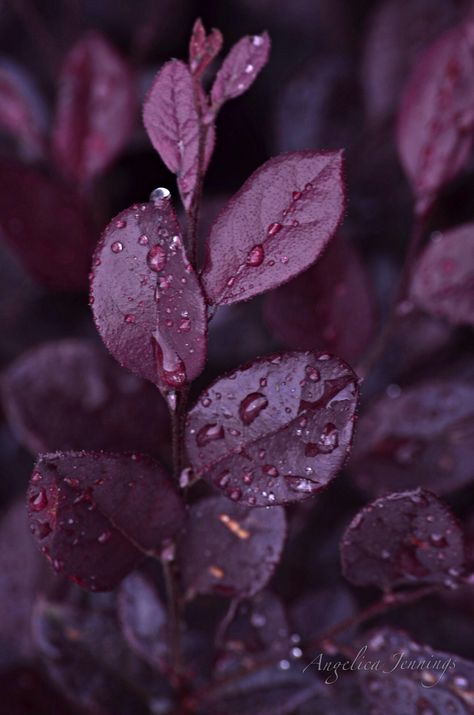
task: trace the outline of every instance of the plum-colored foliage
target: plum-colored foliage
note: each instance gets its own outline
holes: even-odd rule
[[[159,189],[155,199],[147,204],[136,205],[117,216],[106,229],[95,255],[91,286],[91,301],[97,327],[107,347],[122,365],[158,385],[164,393],[182,386],[199,375],[204,365],[206,345],[206,325],[204,297],[195,272],[186,255],[181,232],[166,189]]]
[[[343,161],[341,152],[308,152],[284,154],[268,161],[253,174],[222,210],[212,228],[208,241],[208,253],[203,272],[203,282],[208,300],[213,304],[228,304],[247,299],[284,283],[313,264],[334,235],[341,220],[344,208]]]
[[[454,324],[463,324],[474,325],[474,222],[446,232],[437,238],[425,249],[415,269],[411,289],[411,297],[421,308]]]
[[[0,709],[12,715],[352,715],[466,715],[473,710],[472,590],[474,586],[473,442],[473,216],[474,41],[472,0],[293,0],[236,0],[230,4],[200,3],[207,22],[195,18],[192,0],[50,4],[16,0],[1,7],[0,34],[6,55],[0,59],[0,475]],[[417,666],[392,668],[397,654]]]
[[[181,499],[166,474],[156,462],[140,454],[122,455],[87,452],[59,452],[42,456],[36,463],[28,493],[28,505],[31,529],[42,550],[57,572],[63,572],[75,582],[92,590],[110,590],[146,555],[157,556],[160,542],[174,535],[180,528],[184,515]]]
[[[224,492],[230,499],[251,506],[263,506],[288,503],[305,499],[324,488],[336,475],[344,462],[351,443],[358,395],[358,379],[346,364],[326,353],[301,352],[272,355],[245,366],[214,383],[202,395],[188,416],[186,440],[189,457],[196,473]]]
[[[106,40],[99,33],[88,33],[74,46],[66,57],[62,71],[52,138],[54,155],[61,171],[70,178],[78,182],[87,182],[103,171],[123,148],[133,126],[136,98],[133,77],[128,66]]]
[[[341,542],[341,553],[343,572],[347,579],[359,586],[376,585],[387,589],[405,584],[422,583],[452,582],[460,575],[464,564],[464,548],[462,532],[448,508],[435,495],[425,490],[419,489],[407,492],[397,492],[381,498],[370,504],[357,514],[345,532]]]

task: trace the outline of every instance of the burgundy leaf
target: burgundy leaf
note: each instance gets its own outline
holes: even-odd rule
[[[394,493],[373,502],[361,510],[346,529],[341,542],[341,556],[344,575],[352,583],[359,586],[374,585],[386,589],[413,583],[435,583],[449,586],[460,575],[464,562],[464,548],[462,532],[449,508],[429,491],[419,489],[412,491]]]
[[[157,592],[156,588],[148,577],[136,570],[127,576],[120,585],[118,596],[118,612],[124,636],[134,652],[155,668],[162,668],[167,654],[166,611]]]
[[[335,477],[345,461],[351,443],[358,395],[358,379],[349,366],[337,358],[324,353],[296,352],[262,358],[219,379],[206,390],[188,416],[186,440],[188,454],[196,474],[203,477],[232,500],[255,506],[289,503],[307,498],[321,490]]]
[[[360,76],[364,93],[366,112],[370,120],[381,124],[391,118],[396,110],[402,88],[407,76],[423,50],[443,32],[453,25],[462,15],[463,3],[454,3],[449,0],[385,0],[375,5],[369,24],[362,61]]]
[[[207,34],[200,18],[198,18],[194,24],[189,49],[189,63],[191,71],[196,77],[201,77],[208,66],[218,54],[222,48],[223,38],[220,30],[213,28],[209,34]]]
[[[213,84],[211,92],[212,103],[214,110],[218,110],[225,102],[242,94],[251,86],[262,69],[268,61],[271,43],[268,35],[265,31],[262,35],[248,36],[244,37],[235,44],[225,58]]]
[[[136,106],[135,83],[131,70],[106,39],[96,32],[89,32],[76,43],[67,56],[61,72],[56,114],[53,131],[53,149],[57,163],[64,174],[78,182],[87,182],[103,172],[123,148],[133,127]]]
[[[50,178],[38,170],[17,164],[3,163],[0,167],[0,224],[3,236],[20,259],[25,269],[36,281],[53,290],[81,290],[86,287],[91,258],[96,237],[88,212],[76,194],[63,183]]]
[[[310,266],[319,257],[338,227],[344,211],[344,188],[342,174],[342,152],[323,153],[306,151],[281,155],[268,161],[252,175],[219,214],[209,237],[208,252],[203,274],[203,281],[210,304],[228,304],[247,299],[284,283]]]
[[[418,210],[424,212],[433,201],[439,190],[463,169],[470,156],[473,147],[474,121],[474,24],[467,23],[447,32],[423,55],[407,84],[400,109],[397,137],[399,154],[418,201]]]
[[[0,128],[4,130],[17,139],[20,150],[28,157],[35,157],[42,156],[44,152],[44,139],[46,119],[46,112],[43,101],[31,79],[22,68],[8,61],[0,60]]]
[[[434,240],[425,249],[415,269],[412,280],[411,297],[420,307],[437,316],[445,318],[452,324],[474,324],[474,222],[446,232]]]
[[[33,453],[75,449],[140,451],[156,456],[162,452],[169,439],[168,411],[166,405],[151,385],[122,369],[102,350],[91,342],[77,339],[68,339],[41,345],[24,354],[7,369],[2,378],[2,402],[10,425],[18,440]]]
[[[290,622],[294,632],[306,641],[315,640],[341,622],[354,616],[357,612],[357,606],[354,598],[348,588],[344,586],[333,586],[309,591],[300,596],[291,604],[290,613]],[[338,639],[343,640],[353,636],[353,629],[347,629]]]
[[[272,668],[258,669],[238,679],[231,679],[219,687],[214,688],[198,709],[198,715],[292,715],[296,712],[300,712],[299,708],[315,697],[318,703],[325,697],[321,681],[308,673],[303,674],[301,667],[291,664],[287,659],[282,659],[278,665]],[[312,708],[311,713],[316,712]]]
[[[207,322],[205,302],[198,279],[186,256],[179,226],[166,189],[157,189],[152,195],[152,201],[147,204],[136,205],[120,214],[107,226],[96,252],[91,285],[91,299],[96,325],[107,347],[120,364],[158,385],[164,393],[181,386],[197,377],[203,368],[205,359]]]
[[[326,349],[349,361],[356,361],[367,348],[374,329],[374,299],[365,270],[350,242],[339,237],[331,243],[323,257],[313,266],[290,282],[267,295],[264,307],[264,314],[267,324],[278,339],[288,348],[313,350]]]
[[[7,667],[12,667],[33,658],[33,646],[31,638],[31,614],[36,590],[39,586],[42,562],[29,533],[25,506],[23,501],[14,503],[2,516],[0,524],[0,602],[2,606],[0,618],[0,671],[4,671]]]
[[[431,646],[416,643],[404,633],[386,628],[370,632],[369,641],[366,636],[361,643],[361,647],[367,646],[364,656],[365,662],[379,661],[381,667],[369,669],[358,668],[357,675],[362,687],[367,707],[374,708],[387,715],[469,715],[473,712],[474,696],[474,664],[453,654],[434,650]]]
[[[189,599],[200,593],[212,593],[230,596],[252,596],[266,585],[280,559],[286,533],[285,513],[281,507],[266,510],[243,508],[221,497],[209,497],[191,506],[186,527],[179,545],[179,560],[184,586]]]
[[[119,455],[89,452],[60,452],[40,457],[31,478],[28,494],[30,526],[42,550],[57,572],[63,572],[77,584],[92,591],[111,590],[146,555],[157,555],[161,541],[177,532],[182,525],[184,514],[182,502],[170,480],[158,463],[142,455]]]
[[[215,139],[215,131],[212,121],[205,124],[201,123],[201,114],[206,114],[205,100],[203,92],[195,82],[187,66],[182,61],[172,60],[164,65],[158,73],[144,103],[143,118],[145,127],[151,142],[169,170],[177,176],[179,191],[185,206],[188,210],[192,202],[200,171],[199,163],[202,162],[201,173],[205,172],[212,156]],[[200,138],[201,132],[205,140],[204,156],[200,158]]]
[[[271,657],[286,657],[290,650],[290,632],[283,604],[279,598],[269,590],[264,590],[257,594],[251,599],[245,599],[239,604],[234,617],[225,632],[225,638],[217,664],[217,669],[219,673],[229,672],[234,669],[240,670],[243,660],[256,664],[260,661],[268,662]]]
[[[474,457],[472,435],[474,420],[474,385],[460,380],[433,380],[396,391],[394,396],[387,395],[377,400],[359,421],[350,468],[360,486],[375,495],[395,489],[414,488],[419,485],[434,489],[440,493],[448,493],[469,484],[474,476],[472,461]]]
[[[88,602],[82,607],[72,602],[53,602],[39,596],[34,613],[32,627],[38,653],[50,679],[60,691],[84,712],[96,715],[109,715],[113,712],[122,715],[150,715],[146,703],[146,687],[151,681],[150,675],[129,655],[116,623],[111,617],[110,609],[93,602]]]

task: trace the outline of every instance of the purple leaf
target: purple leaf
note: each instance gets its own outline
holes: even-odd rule
[[[305,641],[318,639],[326,632],[341,622],[354,616],[357,612],[357,605],[349,589],[344,586],[333,586],[309,591],[300,596],[291,604],[290,613],[290,621],[293,631],[301,636]],[[353,635],[353,629],[349,629],[337,638],[345,641],[349,636]]]
[[[411,288],[411,297],[418,306],[435,315],[447,319],[450,323],[474,325],[474,222],[448,231],[432,242],[426,247],[414,271]]]
[[[76,43],[67,56],[61,72],[56,114],[53,131],[53,150],[57,163],[64,174],[78,182],[87,182],[103,172],[124,147],[134,124],[136,106],[135,83],[131,70],[106,39],[96,32],[89,32]]]
[[[51,178],[38,170],[18,164],[2,163],[0,167],[0,221],[2,235],[20,259],[25,269],[36,281],[52,290],[82,290],[86,287],[91,258],[96,237],[88,212],[78,196],[65,184]]]
[[[201,78],[208,66],[219,53],[222,47],[223,42],[223,38],[220,30],[213,28],[209,34],[207,34],[200,18],[198,18],[194,24],[189,47],[189,63],[192,74]]]
[[[404,585],[424,583],[442,584],[448,586],[460,575],[464,562],[464,548],[462,532],[449,508],[429,491],[419,489],[412,491],[394,493],[373,502],[361,510],[346,529],[341,542],[341,556],[344,575],[352,583],[359,586],[374,585],[386,589]]]
[[[152,674],[127,649],[107,601],[86,601],[80,605],[71,598],[65,602],[53,602],[39,596],[34,613],[32,627],[38,653],[51,681],[72,703],[91,715],[108,715],[112,712],[122,715],[150,715],[146,703],[147,691],[153,683]]]
[[[166,189],[157,189],[152,202],[135,206],[123,212],[108,225],[96,251],[91,286],[91,299],[96,325],[106,346],[121,365],[156,384],[165,393],[196,378],[203,368],[205,359],[207,322],[205,302],[198,279],[186,256],[179,226]]]
[[[210,161],[213,151],[215,139],[214,123],[201,124],[201,114],[206,115],[206,100],[200,86],[196,84],[187,66],[182,61],[172,60],[164,65],[158,73],[144,103],[143,118],[145,127],[151,142],[169,170],[176,175],[181,198],[186,209],[190,208],[200,173],[204,173]],[[200,172],[199,144],[201,132],[205,140],[204,155],[201,159],[202,165]]]
[[[472,430],[474,422],[474,386],[467,381],[439,379],[404,388],[393,397],[388,395],[380,398],[370,407],[359,422],[350,467],[358,485],[376,495],[395,489],[414,488],[419,485],[434,489],[440,493],[448,493],[469,484],[473,478],[472,462],[473,458]]]
[[[268,161],[249,178],[219,214],[209,237],[207,257],[202,279],[210,304],[228,304],[247,299],[284,283],[310,266],[320,255],[337,230],[344,211],[344,187],[342,175],[342,152],[312,152],[308,151],[281,155]]]
[[[198,715],[293,715],[303,705],[315,697],[318,703],[324,696],[323,687],[319,679],[312,677],[309,673],[303,674],[300,666],[292,665],[287,659],[282,659],[279,665],[272,668],[260,669],[250,673],[238,679],[230,680],[212,691],[198,709]]]
[[[267,324],[275,335],[285,346],[295,349],[319,350],[326,349],[349,361],[355,361],[367,348],[374,329],[374,297],[370,289],[369,279],[361,262],[351,243],[339,236],[331,243],[323,257],[313,266],[290,282],[267,295],[264,307],[264,314]]]
[[[187,598],[192,598],[197,594],[213,593],[228,596],[253,596],[266,585],[280,559],[286,533],[285,511],[279,507],[267,510],[243,508],[221,497],[209,497],[191,506],[185,531],[180,541],[178,557]]]
[[[184,512],[182,502],[169,478],[158,463],[142,455],[119,455],[89,452],[58,453],[40,456],[31,478],[28,494],[30,527],[44,553],[56,571],[62,572],[82,587],[93,591],[110,590],[146,555],[157,555],[161,541],[175,534],[183,524]]]
[[[366,662],[380,661],[380,668],[359,669],[357,673],[368,709],[376,708],[387,715],[471,715],[474,701],[474,664],[453,654],[437,651],[430,646],[414,642],[405,633],[385,628],[370,633],[368,641],[366,636],[361,643],[361,647],[368,646],[364,656]]]
[[[335,477],[345,461],[351,443],[358,395],[358,380],[351,368],[337,358],[324,354],[295,352],[262,358],[219,379],[206,390],[188,416],[186,440],[188,454],[196,474],[223,491],[228,498],[254,507],[288,503],[305,499],[320,491]]]
[[[32,80],[21,67],[6,60],[0,60],[0,128],[16,138],[21,152],[29,158],[41,157],[44,152],[44,139],[46,119],[46,110],[42,99]]]
[[[399,154],[418,201],[418,210],[423,213],[433,201],[440,189],[462,170],[470,157],[473,145],[474,111],[474,25],[469,22],[445,33],[422,57],[409,80],[404,93],[399,116],[397,136]]]
[[[33,647],[31,639],[31,614],[36,590],[39,586],[42,562],[29,533],[25,506],[23,502],[16,502],[4,513],[0,525],[0,601],[3,605],[0,621],[0,670],[4,671],[7,667],[11,667],[33,658]]]
[[[2,402],[10,425],[18,440],[33,453],[75,449],[139,451],[155,456],[161,452],[169,439],[168,409],[151,385],[123,370],[100,349],[91,342],[81,340],[67,339],[43,344],[22,355],[4,372],[2,382]]]
[[[268,60],[271,45],[269,35],[265,31],[262,35],[248,36],[244,37],[235,44],[225,58],[218,72],[211,90],[211,98],[213,107],[216,112],[226,101],[239,96],[248,90]]]
[[[161,669],[168,652],[166,625],[167,615],[156,588],[148,577],[136,570],[127,576],[121,583],[118,594],[118,612],[124,636],[134,652],[155,668]]]

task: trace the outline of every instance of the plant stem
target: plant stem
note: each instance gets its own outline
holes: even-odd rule
[[[426,210],[425,212],[415,212],[413,229],[403,267],[400,275],[398,287],[387,318],[383,326],[378,335],[373,342],[369,350],[357,367],[356,371],[361,378],[365,378],[371,371],[385,350],[390,339],[399,317],[399,311],[400,305],[405,298],[410,284],[414,264],[424,232],[429,214]]]
[[[187,408],[189,389],[186,387],[176,392],[176,403],[174,409],[170,408],[170,412],[172,427],[172,447],[173,469],[175,480],[179,484],[180,475],[184,466],[185,457],[184,450],[184,439],[185,423]]]

